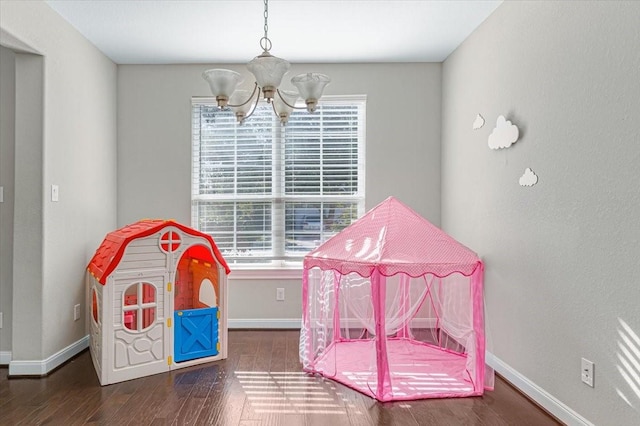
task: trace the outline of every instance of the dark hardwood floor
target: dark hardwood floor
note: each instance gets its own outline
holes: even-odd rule
[[[540,426],[561,424],[497,376],[495,390],[480,397],[381,403],[339,384],[323,378],[303,374],[298,359],[298,331],[238,331],[229,331],[229,358],[223,361],[196,366],[103,387],[99,384],[87,350],[48,376],[40,379],[7,378],[8,369],[0,368],[0,425],[75,425],[90,424],[113,425],[149,425],[182,424],[233,426],[284,425],[306,426],[425,425],[497,425]]]

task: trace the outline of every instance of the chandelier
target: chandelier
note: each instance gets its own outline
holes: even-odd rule
[[[282,124],[286,124],[289,116],[294,109],[305,109],[305,107],[296,107],[295,103],[300,98],[304,99],[307,111],[311,113],[315,111],[318,101],[322,95],[325,86],[331,81],[327,75],[316,73],[308,73],[297,75],[291,79],[291,83],[297,87],[298,91],[278,89],[284,76],[290,68],[290,63],[285,60],[270,54],[272,44],[268,36],[268,0],[264,0],[264,35],[260,40],[260,46],[263,52],[248,63],[247,68],[254,76],[256,81],[252,92],[237,89],[244,79],[241,74],[231,70],[223,69],[211,69],[204,71],[203,77],[208,83],[212,93],[215,97],[219,108],[231,108],[240,124],[254,113],[260,98],[260,91],[266,102],[271,104],[274,112],[280,119]]]

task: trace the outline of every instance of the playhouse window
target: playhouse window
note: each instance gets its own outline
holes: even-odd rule
[[[97,294],[95,289],[92,289],[92,317],[95,323],[98,324],[98,309]]]
[[[259,105],[253,115],[239,126],[232,111],[221,110],[210,100],[194,99],[192,111],[193,164],[192,169],[192,226],[211,235],[229,263],[278,264],[288,261],[300,261],[305,254],[346,227],[364,213],[364,159],[365,99],[361,97],[328,97],[323,99],[315,114],[294,110],[286,126],[281,126],[270,105]]]
[[[181,244],[181,240],[180,235],[176,232],[170,231],[163,234],[160,239],[160,247],[163,252],[174,252],[179,248]]]
[[[128,287],[123,294],[123,323],[125,328],[134,331],[142,331],[147,329],[155,323],[156,301],[156,290],[155,286],[149,283],[139,282],[133,284]]]

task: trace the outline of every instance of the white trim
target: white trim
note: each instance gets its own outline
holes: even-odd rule
[[[12,355],[11,351],[0,351],[0,365],[7,365],[10,363],[12,356]]]
[[[537,385],[491,353],[486,351],[486,363],[513,385],[545,409],[559,420],[570,426],[594,426],[593,424],[542,388]]]
[[[85,349],[89,347],[89,335],[87,335],[44,360],[12,360],[9,364],[9,376],[42,376],[46,374],[67,361]]]
[[[301,329],[301,319],[228,319],[228,328],[231,329]]]

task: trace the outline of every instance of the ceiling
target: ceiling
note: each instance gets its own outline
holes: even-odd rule
[[[427,0],[271,0],[269,4],[268,35],[273,44],[271,53],[295,63],[437,62],[441,62],[501,4],[503,0],[443,0],[439,1]],[[263,0],[45,0],[48,4],[106,55],[118,64],[229,63],[245,63],[261,52],[259,41],[264,34]]]

